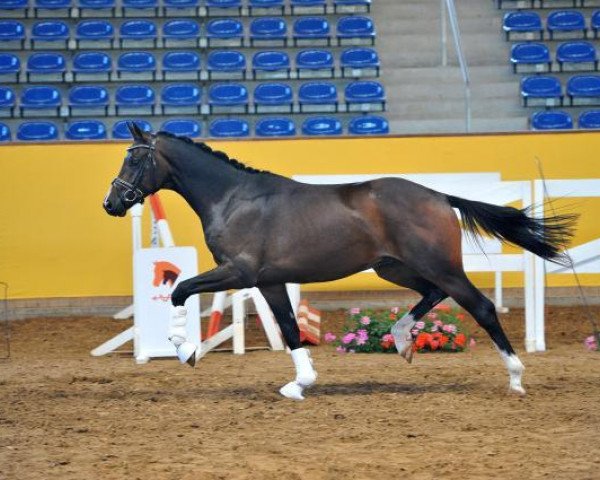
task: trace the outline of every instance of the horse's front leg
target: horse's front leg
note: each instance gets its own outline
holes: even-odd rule
[[[186,328],[187,318],[187,310],[183,305],[189,296],[203,292],[209,292],[224,291],[230,289],[239,289],[252,286],[251,277],[233,264],[223,264],[212,270],[181,282],[175,289],[171,297],[173,308],[169,332],[169,338],[176,348],[178,358],[182,362],[195,366],[198,349],[197,345],[187,340]]]
[[[296,369],[296,377],[294,381],[290,382],[281,388],[280,393],[284,396],[296,400],[304,400],[303,390],[316,382],[317,374],[313,367],[312,360],[308,349],[302,348],[300,340],[300,333],[289,297],[287,293],[285,285],[273,285],[259,288],[265,299],[269,305],[279,325],[285,341],[291,351],[291,355]]]

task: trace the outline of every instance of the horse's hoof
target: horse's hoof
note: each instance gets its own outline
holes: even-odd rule
[[[279,390],[280,394],[287,398],[294,400],[300,401],[305,399],[303,395],[302,396],[303,391],[303,387],[294,381],[292,381],[284,386]]]
[[[190,342],[185,342],[180,345],[176,348],[178,358],[182,364],[186,363],[193,367],[195,366],[196,362],[196,352],[197,346]]]
[[[410,364],[412,363],[414,352],[412,346],[412,342],[405,347],[405,349],[401,352],[399,352],[402,357]]]
[[[511,395],[522,396],[526,396],[526,392],[524,388],[520,386],[510,386],[508,392]]]

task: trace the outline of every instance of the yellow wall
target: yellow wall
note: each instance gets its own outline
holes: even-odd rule
[[[105,214],[100,205],[110,183],[121,165],[126,144],[105,142],[96,144],[12,145],[0,146],[0,280],[10,284],[10,298],[65,297],[120,295],[131,295],[131,251],[130,218],[116,219]],[[256,168],[266,169],[288,176],[296,174],[469,172],[500,171],[504,180],[526,180],[538,177],[535,158],[542,160],[546,178],[600,178],[600,164],[596,152],[600,151],[600,134],[596,133],[373,138],[322,140],[317,139],[231,142],[208,142],[214,147]],[[211,267],[211,260],[203,241],[199,222],[184,201],[169,191],[162,195],[176,243],[180,245],[195,245],[199,249],[201,271]],[[574,244],[600,237],[600,199],[572,199],[567,202],[557,202],[583,214]],[[306,287],[315,289],[364,288],[388,288],[387,284],[368,274],[361,274],[346,280]],[[558,285],[573,284],[570,276],[553,276],[552,283]],[[583,282],[592,285],[600,285],[600,275],[583,275]],[[507,275],[508,286],[520,283],[519,275]],[[489,284],[488,274],[473,277],[481,285]]]

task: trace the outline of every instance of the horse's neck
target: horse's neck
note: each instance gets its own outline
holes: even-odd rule
[[[182,156],[175,161],[170,161],[173,189],[183,197],[200,218],[204,226],[212,220],[213,212],[218,209],[218,205],[228,201],[236,189],[247,180],[242,177],[250,175],[235,168],[224,161],[212,157],[208,154],[196,151],[186,157]]]

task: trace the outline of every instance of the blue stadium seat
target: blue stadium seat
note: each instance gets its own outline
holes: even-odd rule
[[[60,92],[57,88],[50,86],[36,86],[23,89],[21,93],[20,103],[21,117],[29,113],[33,113],[37,116],[59,116],[62,99]]]
[[[340,57],[340,65],[343,78],[344,77],[352,77],[356,78],[360,77],[379,76],[380,62],[377,52],[373,49],[369,48],[356,47],[343,51]]]
[[[206,9],[209,16],[240,16],[241,14],[242,4],[241,0],[205,0]]]
[[[159,10],[158,0],[122,0],[121,7],[122,5],[122,17],[134,17],[138,18],[143,17],[157,17]]]
[[[302,125],[302,134],[309,136],[327,136],[342,135],[342,126],[340,120],[334,117],[327,117],[319,116],[317,117],[310,117],[305,120]]]
[[[579,10],[560,10],[551,12],[548,16],[546,25],[549,35],[550,40],[559,38],[564,39],[581,38],[585,38],[587,33],[587,29],[584,16]]]
[[[162,60],[162,69],[164,80],[191,80],[200,79],[201,62],[199,53],[192,51],[175,51],[166,53]]]
[[[164,122],[161,126],[160,130],[168,132],[176,135],[181,136],[192,138],[196,138],[201,136],[201,127],[200,123],[195,120],[191,119],[172,119]]]
[[[209,91],[209,109],[210,113],[218,112],[225,113],[248,113],[248,93],[247,89],[244,85],[235,83],[217,83],[211,85]]]
[[[18,82],[21,65],[19,58],[15,55],[11,53],[0,53],[0,83],[9,82]]]
[[[350,134],[357,135],[383,135],[389,133],[389,126],[388,122],[384,117],[371,115],[365,115],[351,119],[348,125],[348,130]]]
[[[11,141],[12,137],[10,129],[6,124],[2,123],[0,123],[0,142],[6,142]]]
[[[290,118],[277,117],[272,118],[268,118],[260,120],[256,123],[255,130],[256,135],[260,137],[287,137],[296,135],[296,130],[294,122]]]
[[[163,15],[166,17],[176,16],[182,18],[188,17],[189,18],[193,18],[198,17],[199,0],[163,0]]]
[[[600,10],[595,10],[592,14],[590,23],[593,34],[594,39],[598,39],[599,35],[598,34],[600,30]]]
[[[73,65],[72,69],[74,80],[109,80],[112,69],[112,62],[111,58],[107,53],[91,51],[78,53],[73,59]]]
[[[579,116],[578,121],[578,125],[580,129],[600,129],[600,110],[593,110],[589,111],[582,112]]]
[[[200,88],[197,84],[183,83],[177,83],[164,86],[161,91],[161,104],[162,110],[164,115],[177,114],[196,114],[200,113],[201,101],[202,93]]]
[[[157,47],[157,29],[154,22],[147,20],[130,20],[123,23],[120,28],[120,47],[133,46],[144,46]]]
[[[33,49],[44,48],[67,48],[70,34],[68,25],[64,21],[54,20],[37,22],[32,26],[31,35],[31,44]]]
[[[345,99],[348,112],[359,111],[363,112],[372,111],[385,111],[386,99],[385,92],[382,84],[375,81],[356,81],[347,85],[345,89]]]
[[[571,117],[568,113],[561,111],[551,110],[549,111],[543,111],[532,114],[531,119],[531,126],[533,130],[554,130],[573,129],[573,122]]]
[[[35,142],[40,141],[50,141],[58,139],[58,128],[53,122],[41,121],[29,121],[19,124],[17,132],[17,139],[21,141],[31,141]]]
[[[68,123],[65,130],[65,138],[69,140],[103,140],[107,138],[107,133],[105,124],[98,120],[81,120]]]
[[[71,11],[71,0],[35,0],[34,5],[34,15],[37,19],[39,17],[46,18],[69,18]]]
[[[250,131],[248,122],[241,119],[229,118],[227,119],[218,119],[211,122],[209,129],[210,136],[218,138],[237,138],[248,137]]]
[[[343,13],[369,13],[371,8],[371,0],[333,0],[334,7],[334,11],[336,14]]]
[[[292,15],[309,14],[326,14],[326,0],[290,0],[291,10]]]
[[[525,11],[513,11],[505,14],[503,18],[503,29],[505,33],[506,40],[539,40],[543,39],[544,33],[541,19],[538,13]]]
[[[115,110],[117,115],[150,115],[154,113],[155,95],[154,91],[150,86],[141,84],[127,85],[119,87],[116,91],[115,98]]]
[[[1,17],[4,18],[14,17],[17,18],[26,18],[28,14],[28,8],[29,0],[3,0],[0,4]]]
[[[329,22],[325,17],[304,17],[296,20],[293,25],[293,38],[295,46],[317,46],[322,45],[329,46],[331,43],[331,38]]]
[[[512,65],[514,73],[549,72],[551,69],[551,61],[549,48],[546,44],[531,42],[512,44],[510,61]]]
[[[337,23],[337,37],[339,45],[375,45],[376,32],[371,18],[363,16],[350,16],[340,18]]]
[[[298,52],[296,59],[296,66],[297,78],[334,78],[334,62],[332,52],[325,50],[305,50]]]
[[[291,71],[289,54],[283,51],[261,51],[253,55],[252,63],[253,79],[286,79],[290,77],[290,71]]]
[[[115,0],[78,0],[78,5],[80,12],[81,17],[91,16],[100,17],[114,17],[116,4]]]
[[[163,42],[163,47],[196,47],[199,45],[200,33],[200,25],[196,22],[192,20],[176,19],[165,23],[162,30]]]
[[[0,86],[0,117],[12,117],[14,112],[14,108],[16,103],[14,91],[11,88],[7,87]]]
[[[126,120],[121,120],[117,122],[113,125],[112,132],[112,139],[127,140],[132,139],[132,136],[127,125],[129,121],[133,121],[145,132],[151,132],[153,129],[151,124],[147,120],[139,119],[130,119]]]
[[[253,46],[257,43],[264,46],[287,46],[287,25],[285,19],[280,17],[265,17],[253,19],[250,25],[250,45]]]
[[[292,113],[293,103],[293,92],[290,85],[282,83],[263,83],[256,86],[254,92],[254,97],[255,113]]]
[[[209,53],[207,60],[207,67],[209,79],[213,80],[218,79],[222,80],[227,79],[246,79],[246,60],[244,54],[235,50],[216,50]]]
[[[584,105],[600,105],[600,75],[577,75],[572,77],[567,81],[566,92],[570,100],[571,105],[575,106]]]
[[[90,48],[110,48],[112,47],[115,34],[113,24],[106,20],[85,20],[77,23],[75,38],[77,47]]]
[[[284,15],[284,0],[249,0],[248,4],[249,14],[250,16],[257,15]]]
[[[328,82],[311,82],[303,83],[298,90],[298,99],[300,112],[337,112],[338,108],[338,96],[335,84]]]
[[[13,48],[23,49],[25,40],[25,28],[22,22],[11,20],[0,20],[0,48],[5,49],[15,49]]]
[[[69,100],[68,107],[70,116],[104,116],[108,115],[109,97],[108,91],[104,86],[87,85],[73,86],[69,91]]]
[[[234,19],[217,19],[209,21],[206,27],[207,31],[207,44],[211,47],[241,47],[243,43],[244,30],[243,25],[240,20]]]
[[[123,53],[118,57],[117,66],[117,78],[122,79],[149,80],[156,80],[156,60],[153,54],[149,52],[137,51]]]
[[[592,70],[598,70],[598,64],[597,53],[593,44],[586,41],[569,41],[559,45],[556,51],[556,60],[559,66],[559,71]]]
[[[532,76],[521,79],[521,93],[522,101],[524,106],[553,106],[562,105],[563,100],[562,89],[560,81],[557,77],[551,76]]]
[[[64,81],[66,70],[66,61],[64,56],[60,53],[43,52],[30,55],[27,60],[27,66],[26,75],[27,81]]]

